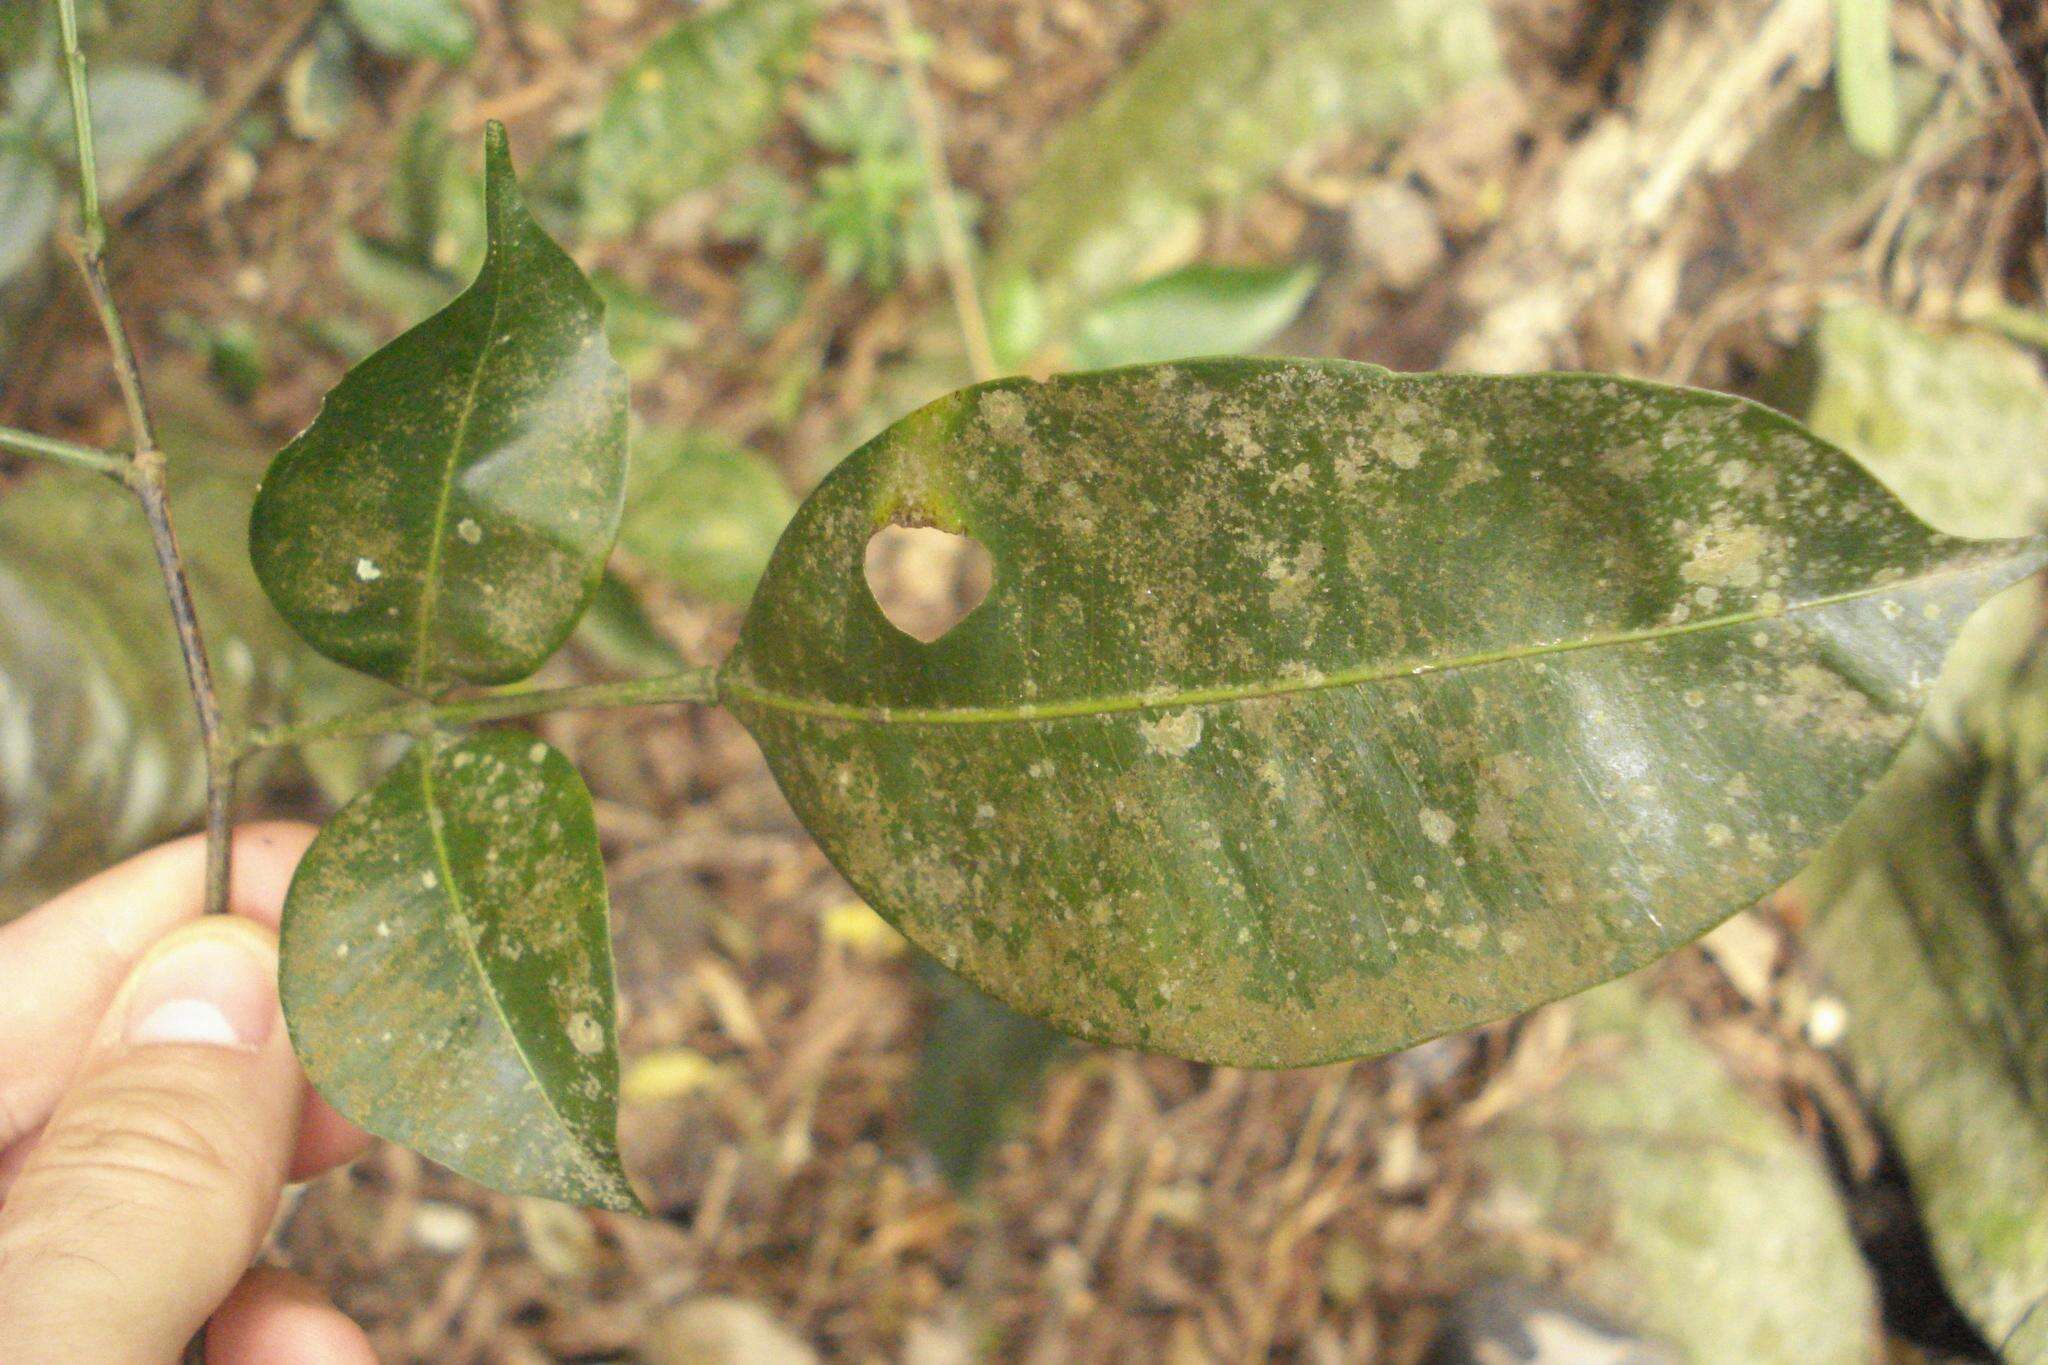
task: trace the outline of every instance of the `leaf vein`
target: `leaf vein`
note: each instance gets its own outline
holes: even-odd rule
[[[901,707],[862,705],[784,693],[729,676],[719,679],[720,699],[807,716],[884,725],[991,725],[1088,718],[1125,713],[1213,706],[1438,674],[1599,649],[1642,644],[1777,620],[1881,595],[1909,593],[1948,578],[1984,570],[1986,563],[1979,561],[1950,567],[1913,578],[1831,594],[1770,609],[1758,608],[1705,619],[1474,653],[1440,660],[1413,659],[1384,664],[1363,664],[1331,673],[1167,691],[1157,690],[1038,703],[986,706]]]
[[[576,1127],[560,1110],[492,986],[492,980],[473,939],[455,927],[452,935],[461,942],[478,978],[483,994],[541,1099],[548,1115],[569,1139],[572,1150],[587,1163],[593,1159]],[[456,915],[466,917],[466,905],[444,836],[432,770],[433,754],[420,754],[421,797],[428,814],[427,824],[446,896]]]

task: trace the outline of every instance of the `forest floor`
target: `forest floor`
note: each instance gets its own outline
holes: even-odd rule
[[[597,792],[615,905],[628,1088],[621,1123],[626,1161],[657,1216],[638,1220],[493,1195],[389,1146],[298,1194],[279,1224],[276,1255],[332,1290],[393,1361],[683,1360],[673,1308],[728,1294],[829,1358],[938,1364],[997,1354],[1022,1361],[1418,1360],[1473,1263],[1469,1143],[1487,1116],[1554,1079],[1565,1053],[1540,1017],[1481,1029],[1382,1060],[1289,1073],[1241,1072],[1077,1045],[1066,1051],[969,1198],[950,1189],[910,1132],[906,1092],[928,1006],[908,949],[864,910],[800,828],[738,725],[709,711],[558,717],[547,723]],[[1952,317],[1976,292],[2043,275],[2039,145],[2003,90],[2039,87],[2048,22],[2012,6],[1996,56],[1964,4],[1901,7],[1900,46],[1939,73],[1966,67],[2000,110],[1969,138],[1911,146],[1896,167],[1817,206],[1774,149],[1802,121],[1827,121],[1825,38],[1805,5],[1501,0],[1511,79],[1473,90],[1402,137],[1327,144],[1206,229],[1212,256],[1321,263],[1325,282],[1279,349],[1392,364],[1605,369],[1754,393],[1828,297],[1860,293],[1924,317]],[[223,137],[194,148],[185,174],[148,184],[116,236],[116,287],[168,384],[203,392],[163,319],[264,322],[267,379],[228,418],[272,445],[304,426],[345,363],[309,337],[334,316],[389,328],[353,294],[335,267],[337,229],[380,223],[387,171],[408,120],[436,100],[464,136],[496,117],[533,142],[586,121],[610,78],[670,14],[670,6],[593,0],[560,27],[515,4],[477,0],[481,45],[461,71],[363,56],[355,107],[330,139],[280,138],[253,159]],[[887,365],[946,296],[937,275],[888,293],[815,282],[794,319],[762,344],[744,339],[736,252],[684,212],[586,255],[690,320],[702,341],[635,387],[643,415],[717,430],[769,456],[798,492],[834,460]],[[1743,1083],[1826,1157],[1850,1194],[1852,1222],[1885,1271],[1899,1352],[1969,1346],[1926,1283],[1910,1208],[1877,1131],[1825,1046],[1828,1002],[1798,988],[1782,916],[1758,912],[1653,971]],[[923,0],[948,159],[958,180],[998,220],[1054,127],[1087,105],[1186,0]],[[0,421],[113,441],[120,418],[77,295],[60,289],[28,330]],[[215,97],[274,112],[292,48],[276,41],[317,6],[210,4],[187,66]],[[880,11],[849,2],[827,18],[804,76],[891,52]],[[731,643],[738,614],[669,596],[656,615],[691,660],[713,662]],[[1360,209],[1391,183],[1419,213]],[[767,1339],[730,1359],[778,1359]]]

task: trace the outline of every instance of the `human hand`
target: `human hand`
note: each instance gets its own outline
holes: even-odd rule
[[[313,832],[302,826],[269,823],[238,831],[230,916],[202,917],[203,841],[191,838],[138,856],[0,928],[0,1361],[155,1365],[176,1359],[207,1319],[207,1359],[217,1365],[376,1365],[362,1331],[299,1278],[271,1269],[250,1270],[286,1180],[302,1180],[361,1154],[369,1139],[311,1094],[290,1047],[277,1001],[275,928],[290,877]]]

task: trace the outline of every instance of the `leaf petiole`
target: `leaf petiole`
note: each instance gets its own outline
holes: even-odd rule
[[[603,709],[683,703],[708,703],[717,700],[716,667],[704,666],[672,674],[620,682],[514,690],[437,703],[409,702],[254,730],[238,746],[237,758],[264,749],[391,733],[415,733],[438,726],[482,723],[572,709]]]

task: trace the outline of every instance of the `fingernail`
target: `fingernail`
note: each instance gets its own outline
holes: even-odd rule
[[[253,1050],[267,1043],[277,1015],[275,961],[240,933],[188,931],[185,940],[163,947],[143,968],[129,995],[124,1040],[131,1046],[165,1044],[204,1045]]]

